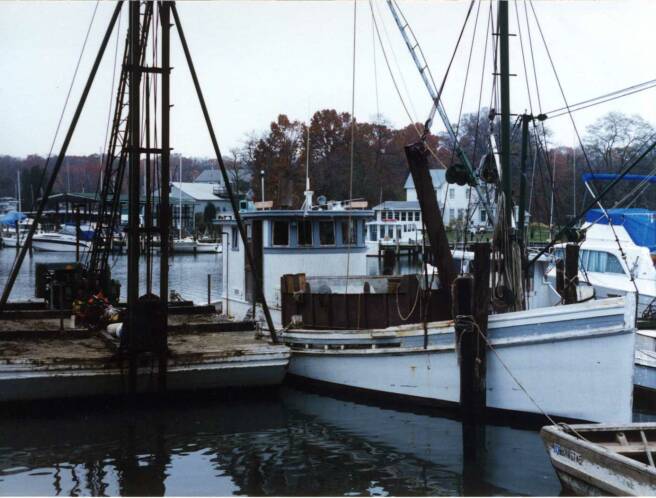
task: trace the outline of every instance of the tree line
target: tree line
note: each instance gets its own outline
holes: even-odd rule
[[[353,120],[349,113],[325,109],[315,112],[309,123],[293,120],[281,113],[264,132],[250,132],[239,147],[230,150],[224,158],[232,184],[240,196],[256,200],[271,200],[277,208],[298,208],[303,203],[307,167],[314,196],[323,195],[330,199],[363,198],[372,206],[386,200],[404,200],[403,186],[408,172],[403,146],[417,140],[424,127],[418,123],[398,129],[383,120],[372,122]],[[527,179],[530,187],[532,221],[564,223],[592,198],[581,181],[581,174],[588,172],[616,172],[639,156],[656,138],[656,128],[639,116],[613,112],[604,116],[583,131],[580,145],[568,146],[553,144],[548,122],[533,122]],[[21,169],[21,193],[26,211],[39,196],[45,158],[33,155],[23,159],[0,155],[0,196],[16,196],[16,169]],[[97,192],[102,159],[96,154],[87,156],[68,156],[54,188],[58,192]],[[467,114],[454,126],[458,134],[458,141],[475,167],[489,150],[489,133],[499,134],[494,126],[490,127],[490,110],[484,109],[478,114]],[[605,207],[622,206],[656,208],[656,198],[649,185],[636,196],[635,184],[626,183],[619,186],[606,201]],[[459,161],[452,140],[444,132],[426,137],[433,154],[430,159],[430,167],[448,167]],[[182,157],[182,181],[192,181],[202,170],[218,167],[215,159]],[[513,128],[511,157],[514,193],[519,191],[521,137],[519,120]],[[634,173],[651,174],[656,172],[656,153],[650,153],[635,169]],[[179,155],[171,159],[171,180],[179,181]],[[604,184],[594,181],[594,187],[598,192]],[[261,189],[262,171],[264,175],[264,194]]]

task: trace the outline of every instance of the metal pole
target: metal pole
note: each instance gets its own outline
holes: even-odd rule
[[[524,114],[522,117],[522,130],[521,163],[519,202],[518,224],[517,225],[519,239],[522,245],[522,249],[526,247],[525,226],[526,197],[527,177],[527,158],[529,142],[529,124],[532,118],[530,115]]]
[[[140,88],[139,51],[140,39],[139,35],[140,17],[140,2],[131,2],[129,6],[129,62],[130,66],[129,79],[129,132],[128,211],[128,240],[127,297],[128,317],[127,342],[129,350],[132,354],[136,345],[135,337],[136,333],[136,308],[139,290],[139,261],[140,249],[139,218],[140,182]],[[136,380],[136,367],[131,354],[130,367],[131,388],[133,388]]]
[[[211,274],[207,274],[207,300],[209,306],[211,303]]]
[[[170,107],[170,3],[165,1],[160,3],[160,19],[162,28],[161,45],[162,67],[161,124],[161,136],[162,150],[160,160],[160,196],[159,223],[160,243],[160,294],[166,316],[168,311],[168,283],[169,261],[170,217],[170,125],[169,119]]]
[[[115,8],[104,36],[81,97],[64,140],[56,162],[31,226],[27,236],[19,254],[13,266],[9,277],[0,298],[0,311],[4,310],[14,284],[29,247],[31,246],[33,236],[40,221],[48,199],[52,192],[53,187],[80,116],[111,35],[121,9],[124,0],[119,0]]]
[[[261,199],[264,203],[265,199],[265,182],[264,184],[265,171],[263,170],[260,171],[261,181]]]
[[[199,100],[217,159],[231,204],[240,235],[244,245],[247,259],[252,270],[252,274],[255,282],[256,291],[262,305],[266,320],[273,343],[277,343],[277,337],[275,329],[262,287],[262,282],[258,277],[254,259],[252,253],[248,248],[248,241],[247,236],[239,210],[239,205],[233,193],[226,168],[221,153],[202,92],[180,21],[175,2],[171,6],[177,30],[179,34],[186,60],[193,80],[197,95]]]
[[[505,201],[505,221],[508,228],[512,227],[512,194],[511,171],[510,130],[510,94],[509,71],[509,51],[508,18],[508,1],[500,0],[498,7],[499,49],[500,49],[500,86],[501,116],[500,141],[501,149],[500,154],[502,174],[502,184]]]

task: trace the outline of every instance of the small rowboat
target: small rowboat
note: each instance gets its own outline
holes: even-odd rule
[[[640,496],[656,495],[656,423],[636,423],[619,426],[599,424],[579,425],[555,425],[542,427],[541,436],[548,452],[552,464],[564,488],[568,491],[581,496],[601,495]]]

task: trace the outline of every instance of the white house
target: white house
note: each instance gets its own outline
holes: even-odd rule
[[[369,255],[378,255],[379,245],[394,245],[398,242],[411,244],[420,243],[422,238],[422,215],[412,177],[408,175],[404,187],[406,194],[406,201],[386,201],[373,208],[374,220],[367,222],[367,232],[366,236]],[[470,187],[447,183],[445,177],[446,170],[433,168],[430,172],[445,226],[456,224],[459,221],[463,223],[468,214],[468,205],[470,221],[468,226],[474,229],[488,224],[488,217],[479,200],[476,192],[471,191],[471,206],[469,206]]]
[[[195,230],[195,219],[198,214],[203,215],[208,204],[214,205],[216,212],[216,219],[218,220],[234,218],[229,198],[223,196],[224,192],[222,185],[213,183],[181,182],[171,182],[170,201],[172,208],[172,225],[178,230],[182,225],[182,230],[192,234]]]
[[[445,179],[446,173],[446,169],[432,169],[430,172],[439,205],[442,210],[442,214],[445,225],[454,224],[459,220],[464,222],[469,207],[470,225],[475,227],[483,225],[484,227],[488,222],[488,214],[482,206],[476,192],[471,191],[471,207],[470,204],[470,193],[471,187],[467,186],[460,186],[456,184],[448,184]],[[417,195],[412,176],[408,175],[404,187],[406,194],[406,201],[417,201]]]

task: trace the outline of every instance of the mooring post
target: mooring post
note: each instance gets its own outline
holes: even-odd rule
[[[80,235],[81,231],[80,222],[80,213],[79,204],[74,207],[75,218],[76,230],[76,262],[80,262]]]
[[[474,311],[474,279],[469,275],[455,277],[452,287],[453,314],[455,321],[455,347],[459,362],[460,380],[460,409],[463,422],[473,422],[475,406],[475,383],[474,376],[476,353],[476,341],[473,315]]]
[[[491,247],[489,243],[481,242],[474,244],[474,259],[471,271],[474,279],[474,308],[473,313],[476,325],[474,346],[475,345],[474,374],[472,390],[473,402],[473,415],[477,423],[481,423],[485,420],[486,400],[486,364],[487,334],[490,298],[490,263]]]
[[[578,272],[579,250],[579,245],[572,243],[566,244],[565,263],[564,300],[566,304],[572,304],[578,301],[577,291],[578,285]]]
[[[561,259],[556,260],[556,290],[563,300],[565,299],[565,262]]]

